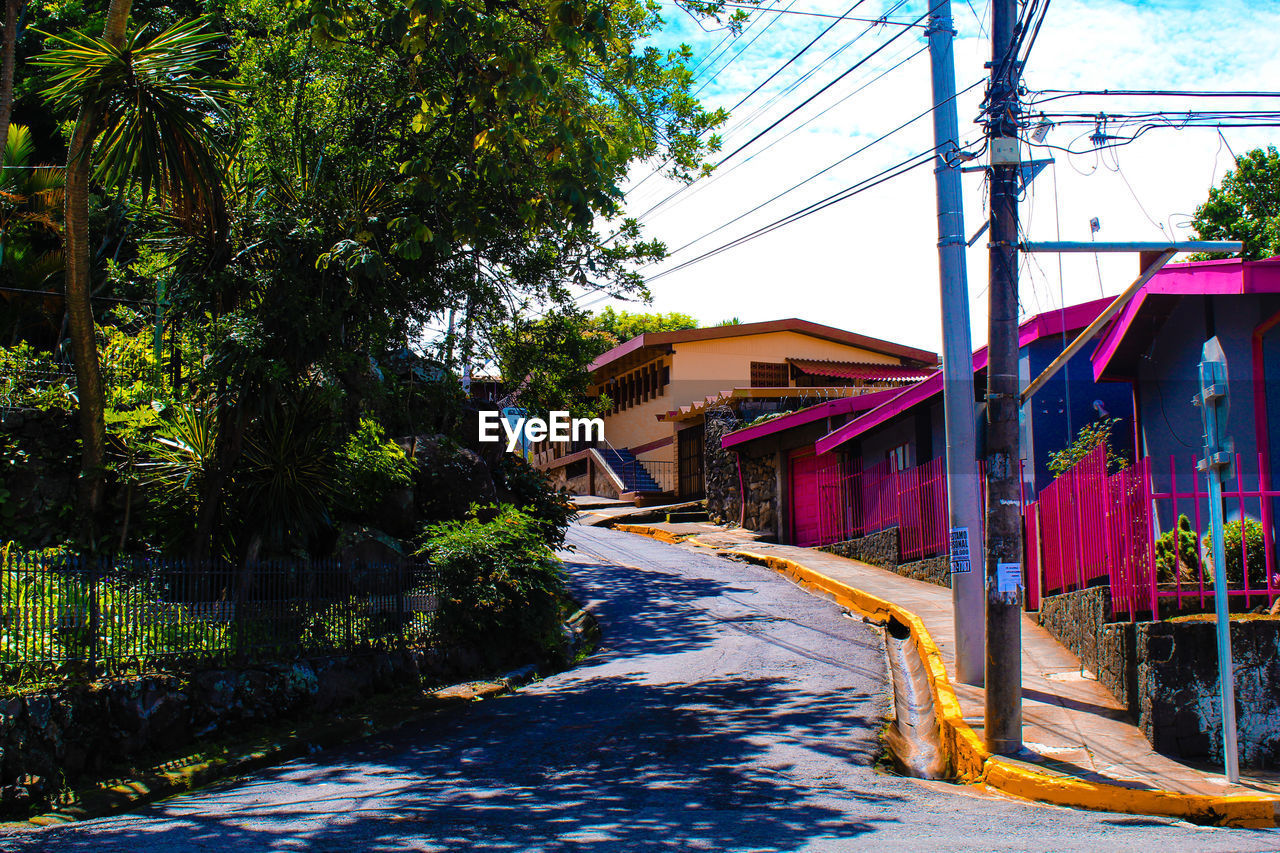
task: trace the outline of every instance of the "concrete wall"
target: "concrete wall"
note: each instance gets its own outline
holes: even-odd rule
[[[1136,630],[1139,726],[1158,751],[1185,758],[1222,764],[1222,726],[1217,684],[1218,676],[1214,623],[1208,621],[1140,623]],[[1260,768],[1280,768],[1280,620],[1232,621],[1231,636],[1235,675],[1237,726],[1241,766]]]

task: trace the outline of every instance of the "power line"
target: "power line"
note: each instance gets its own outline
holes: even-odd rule
[[[726,228],[796,190],[813,180],[857,156],[923,118],[933,113],[939,104],[930,108],[874,139],[847,155],[743,213],[707,232],[672,251],[668,256],[674,255]],[[982,78],[942,103],[946,103],[970,91],[983,83],[986,78]]]
[[[682,193],[689,192],[680,201],[687,201],[698,193],[770,150],[775,146],[818,119],[836,107],[842,104],[916,57],[927,51],[927,46],[920,48],[891,66],[884,69],[859,87],[823,109],[758,150],[723,171],[718,169],[711,175],[692,184],[678,188],[661,201],[645,211],[637,218],[642,221]]]
[[[859,68],[891,44],[910,31],[904,28],[877,47],[867,55],[814,94],[792,109],[726,156],[718,163],[717,167],[730,159],[771,131],[788,118],[817,98],[854,71]],[[917,23],[923,20],[935,10],[931,9],[916,19]]]
[[[735,128],[730,129],[727,133],[731,133],[738,128],[745,127],[759,115],[766,111],[781,98],[795,89],[809,79],[822,67],[855,43],[875,27],[867,27],[830,54],[798,78],[772,97],[763,105],[737,124]],[[637,220],[642,221],[679,196],[695,187],[694,193],[709,184],[714,182],[720,175],[718,171],[733,155],[729,155],[719,161],[714,168],[717,172],[709,180],[699,179],[676,188],[666,196],[638,215]],[[783,67],[790,65],[812,46],[819,39],[833,28],[834,24],[825,29],[821,34],[785,63]],[[905,4],[906,0],[898,0],[890,10],[898,8]],[[865,0],[858,0],[850,9],[855,8]],[[738,102],[733,109],[741,105],[747,99],[745,98]],[[762,87],[758,87],[750,94],[754,94]],[[756,154],[773,146],[771,145]],[[824,109],[820,115],[828,111]],[[752,159],[755,155],[747,159]]]
[[[693,94],[698,94],[712,82],[737,58],[741,56],[743,52],[753,44],[755,40],[767,30],[779,18],[776,14],[768,25],[759,33],[741,50],[706,80],[698,90]],[[708,61],[708,57],[715,55],[720,48],[726,41],[730,41],[730,45],[725,48],[726,52],[731,47],[732,41],[736,41],[739,38],[757,22],[760,18],[756,18],[751,23],[742,33],[730,40],[729,35],[724,36],[721,40],[689,73],[694,74],[702,67],[703,63]],[[633,192],[650,179],[661,172],[662,170],[673,158],[668,156],[657,167],[629,189],[628,192]],[[765,14],[782,10],[773,9],[764,9]],[[791,3],[785,8],[789,8],[797,1],[791,0]],[[714,64],[715,59],[711,59],[708,65]],[[742,101],[740,101],[733,109],[741,105]],[[751,7],[757,11],[760,7]]]
[[[646,284],[710,258],[807,217],[873,188],[931,162],[938,146],[912,156],[872,176],[738,238],[646,279]]]
[[[877,18],[851,17],[847,12],[841,15],[808,11],[788,10],[781,13],[802,16],[807,16],[828,19],[832,19],[836,21],[850,21],[871,23],[879,25],[898,26],[908,28],[926,28],[926,25],[917,22],[896,21],[884,16]],[[748,4],[730,3],[722,4],[729,8],[755,8]]]

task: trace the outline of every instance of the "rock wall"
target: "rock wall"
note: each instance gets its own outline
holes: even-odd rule
[[[473,653],[409,650],[385,653],[369,653],[249,667],[213,669],[189,675],[156,675],[104,680],[0,699],[0,809],[11,813],[31,805],[46,803],[65,785],[81,778],[101,778],[102,774],[137,757],[169,749],[246,724],[329,710],[377,693],[474,672],[481,662]]]
[[[1088,670],[1097,672],[1102,658],[1102,627],[1111,620],[1111,599],[1109,587],[1093,587],[1084,590],[1042,597],[1040,605],[1039,623],[1061,643],[1079,657]]]
[[[1109,587],[1093,587],[1084,590],[1042,597],[1038,616],[1040,624],[1056,639],[1080,658],[1083,665],[1096,674],[1099,682],[1136,716],[1137,689],[1133,623],[1112,622],[1112,605]]]
[[[855,539],[820,547],[819,550],[854,559],[873,565],[896,571],[899,564],[899,529],[895,527]]]
[[[907,563],[900,562],[899,529],[895,527],[863,537],[820,547],[820,550],[854,559],[892,571],[903,576],[950,588],[950,565],[948,556],[944,555]]]
[[[740,506],[736,454],[732,451],[721,448],[720,441],[725,434],[741,427],[742,422],[732,410],[726,407],[707,411],[705,419],[704,460],[704,478],[707,509],[710,521],[721,524],[737,524],[740,517]]]
[[[1157,750],[1178,757],[1222,763],[1222,724],[1218,698],[1218,673],[1214,622],[1208,621],[1140,623],[1136,627],[1138,710],[1139,726]],[[1231,637],[1235,679],[1237,726],[1241,765],[1256,768],[1280,768],[1280,621],[1267,619],[1231,622]]]
[[[712,522],[724,524],[742,524],[745,528],[766,533],[777,533],[779,507],[777,491],[777,460],[774,452],[755,457],[743,453],[741,458],[742,489],[746,496],[744,513],[739,484],[739,465],[738,452],[721,449],[720,439],[724,434],[741,427],[743,422],[730,408],[710,410],[706,416],[704,455],[705,485],[708,515]]]

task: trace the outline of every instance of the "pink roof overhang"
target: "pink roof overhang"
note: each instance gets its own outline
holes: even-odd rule
[[[818,440],[815,444],[816,453],[826,453],[940,394],[943,390],[942,375],[940,371],[922,381],[899,391],[880,406],[849,422]],[[1019,348],[1025,347],[1038,340],[1055,335],[1060,335],[1084,328],[1105,310],[1112,300],[1106,298],[1068,307],[1064,310],[1044,312],[1019,325]],[[973,368],[976,373],[985,370],[987,365],[987,347],[982,347],[973,354]]]
[[[901,388],[892,388],[825,402],[772,419],[757,425],[742,428],[721,437],[721,448],[727,449],[776,434],[792,428],[831,417],[868,410],[877,406],[901,392]]]
[[[1262,294],[1280,294],[1280,257],[1257,261],[1231,259],[1182,263],[1167,266],[1149,280],[1105,329],[1091,357],[1095,381],[1132,379],[1134,372],[1131,362],[1141,352],[1145,351],[1160,319],[1167,316],[1181,299],[1190,296]]]

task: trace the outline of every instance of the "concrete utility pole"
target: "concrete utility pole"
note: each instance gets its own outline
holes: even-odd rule
[[[986,465],[986,569],[987,599],[985,705],[984,735],[987,748],[995,754],[1012,754],[1021,750],[1021,609],[1022,559],[1019,451],[1018,322],[1017,266],[1018,260],[1018,213],[1017,206],[1019,159],[1017,82],[1020,72],[1013,43],[1017,18],[1017,0],[992,0],[992,60],[985,131],[990,155],[989,316]]]
[[[956,644],[957,677],[964,683],[982,685],[984,670],[984,606],[982,560],[982,512],[976,449],[975,400],[966,259],[966,243],[962,201],[953,45],[954,31],[949,0],[943,0],[934,7],[927,32],[932,71],[934,140],[937,147],[935,167],[942,326],[948,508],[951,531],[951,576]]]

